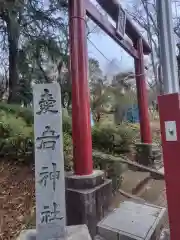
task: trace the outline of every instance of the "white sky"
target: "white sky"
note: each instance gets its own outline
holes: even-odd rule
[[[134,62],[133,58],[129,56],[126,52],[111,39],[108,35],[100,33],[90,35],[91,40],[96,46],[105,56],[105,57],[100,53],[98,51],[90,42],[88,42],[88,46],[89,56],[92,57],[96,58],[98,60],[103,71],[105,71],[106,67],[108,63],[115,59],[117,60],[118,64],[117,69],[119,66],[120,71],[123,71],[134,70]],[[121,4],[127,8],[131,7],[134,2],[138,2],[138,0],[120,0]],[[180,12],[175,11],[175,4],[174,2],[172,8],[173,12],[173,16],[177,17],[177,15],[180,15]],[[179,7],[180,1],[176,4],[176,7]],[[89,0],[95,3],[96,1],[94,0]],[[107,61],[106,57],[107,58],[109,59]],[[148,58],[145,59],[148,60]]]
[[[115,42],[106,34],[105,34],[101,31],[96,34],[95,33],[90,35],[90,39],[95,45],[104,55],[104,57],[88,40],[88,53],[90,57],[94,57],[98,60],[103,71],[104,72],[105,72],[108,64],[109,63],[113,60],[117,60],[116,63],[118,69],[123,72],[124,71],[134,70],[134,59],[130,56]],[[95,3],[96,1],[94,0],[89,0]],[[123,5],[123,0],[121,0],[121,4]]]
[[[117,60],[120,64],[120,66],[116,66],[123,71],[125,71],[134,68],[134,61],[132,57],[131,57],[119,46],[108,36],[104,34],[102,36],[101,32],[100,34],[92,34],[94,35],[90,36],[90,39],[96,46],[104,55],[104,57],[88,40],[88,50],[89,56],[96,58],[98,60],[103,71],[105,71],[107,64],[114,59],[118,59]]]

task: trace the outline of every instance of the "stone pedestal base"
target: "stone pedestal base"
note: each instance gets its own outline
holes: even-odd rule
[[[104,172],[97,170],[91,175],[85,176],[78,176],[71,174],[66,177],[66,202],[67,220],[67,224],[70,225],[85,224],[87,225],[91,235],[93,238],[96,234],[96,227],[98,222],[105,216],[108,211],[109,206],[111,202],[112,196],[112,187],[111,180],[105,179]]]
[[[152,149],[152,144],[141,143],[137,143],[139,144],[136,144],[136,162],[145,166],[149,166],[153,164],[154,160],[154,157]]]
[[[67,227],[67,239],[65,240],[91,240],[91,238],[88,231],[87,226],[83,225],[78,225],[80,226],[71,226]],[[17,240],[36,240],[36,230],[34,229],[30,229],[32,230],[26,230],[22,231],[20,235]]]

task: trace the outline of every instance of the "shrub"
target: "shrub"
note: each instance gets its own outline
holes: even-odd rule
[[[118,139],[115,143],[115,152],[119,153],[124,152],[129,152],[131,149],[131,147],[134,142],[136,134],[136,130],[135,132],[134,129],[130,128],[129,126],[125,124],[121,124],[117,129],[117,135],[120,136],[119,141]]]
[[[12,159],[13,158],[20,159],[26,159],[29,155],[33,159],[34,152],[33,147],[34,149],[33,126],[33,114],[32,110],[27,108],[23,108],[17,105],[12,105],[1,103],[0,106],[0,150],[1,156],[7,156],[13,155]],[[95,125],[92,129],[92,140],[93,148],[103,151],[111,153],[120,153],[129,151],[134,140],[134,136],[138,133],[136,130],[127,124],[122,124],[118,126],[111,124],[107,125],[103,124],[104,125]],[[72,128],[71,119],[68,114],[63,111],[63,130],[64,146],[65,166],[68,170],[72,168]]]
[[[31,108],[22,107],[19,105],[3,103],[1,101],[0,106],[0,110],[1,110],[8,114],[12,114],[16,116],[16,117],[20,117],[24,119],[27,124],[29,125],[33,124],[33,113]]]
[[[33,110],[32,108],[22,107],[20,105],[12,104],[2,103],[1,101],[0,106],[0,110],[3,111],[8,114],[12,114],[16,117],[20,117],[24,119],[24,120],[28,125],[32,125],[34,121]],[[66,110],[64,109],[62,109],[63,126],[63,130],[64,132],[68,132],[70,135],[72,132],[72,128],[71,119],[68,114]]]
[[[107,178],[111,179],[112,181],[113,192],[116,192],[120,187],[123,179],[122,176],[123,172],[125,172],[128,168],[129,167],[125,164],[121,162],[121,158],[116,158],[109,154],[105,154],[101,152],[95,151],[93,153],[94,167],[98,169],[104,170]]]
[[[32,127],[28,126],[24,119],[20,117],[16,117],[9,113],[8,115],[5,111],[1,111],[0,114],[0,150],[1,156],[11,156],[11,158],[21,160],[21,157],[25,158],[30,151],[31,156],[32,154],[33,138],[33,131]]]
[[[126,125],[124,124],[117,126],[115,126],[111,124],[107,125],[101,125],[93,127],[92,132],[92,138],[93,148],[104,151],[108,152],[115,153],[129,152],[135,136],[135,132],[130,128]]]
[[[62,125],[63,129],[63,132],[68,133],[70,135],[72,135],[72,127],[71,118],[68,116],[64,115],[63,117],[63,121]]]
[[[33,118],[31,109],[24,108],[23,107],[21,111],[21,107],[17,105],[2,104],[0,107],[0,153],[1,157],[8,157],[8,159],[14,160],[14,159],[22,161],[27,161],[34,162],[34,148],[33,125]],[[71,128],[71,119],[66,115],[63,119],[63,135],[64,145],[65,169],[72,169],[72,151]],[[29,114],[30,118],[27,118]]]
[[[73,159],[72,154],[72,149],[73,151],[72,144],[72,140],[71,136],[67,133],[64,132],[63,136],[63,140],[64,154],[64,160],[65,170],[70,171],[71,171],[73,166],[72,157]]]
[[[93,148],[101,150],[106,150],[110,152],[114,151],[113,150],[114,144],[114,137],[115,130],[113,126],[108,126],[110,125],[105,126],[97,125],[97,126],[95,125],[92,129],[92,142]]]

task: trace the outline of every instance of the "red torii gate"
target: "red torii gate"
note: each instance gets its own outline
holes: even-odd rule
[[[73,139],[74,153],[73,151],[74,159],[74,170],[76,175],[89,175],[93,172],[92,151],[91,129],[90,120],[90,101],[88,83],[88,60],[86,36],[86,20],[85,22],[86,15],[89,17],[98,25],[115,41],[127,52],[134,58],[135,64],[137,94],[140,117],[141,142],[151,144],[152,140],[148,110],[148,101],[145,74],[145,69],[143,57],[143,54],[149,54],[151,50],[148,44],[133,24],[128,17],[126,17],[125,30],[125,34],[133,41],[131,43],[123,38],[123,33],[117,31],[117,29],[108,21],[107,17],[103,16],[93,4],[88,0],[69,0],[70,39],[71,70],[72,84],[72,123]],[[112,0],[96,0],[101,6],[111,17],[117,24],[121,23],[119,17],[119,12],[122,10],[116,2]]]

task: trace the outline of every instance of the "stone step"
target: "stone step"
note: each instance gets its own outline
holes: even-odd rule
[[[145,184],[141,190],[137,195],[139,197],[144,199],[144,200],[153,204],[156,202],[159,197],[161,192],[164,190],[165,186],[165,181],[163,180],[159,180],[151,179],[146,183],[148,184]]]
[[[165,181],[163,180],[158,180],[152,179],[146,183],[141,190],[137,195],[139,197],[145,200],[145,201],[161,207],[167,208],[167,204],[165,186]],[[164,219],[164,225],[167,229],[169,227],[168,214],[167,212]]]
[[[136,171],[128,170],[122,174],[123,180],[121,185],[121,189],[126,192],[132,194],[136,194],[136,193],[139,189],[144,184],[148,181],[150,177],[150,173],[148,172]]]

